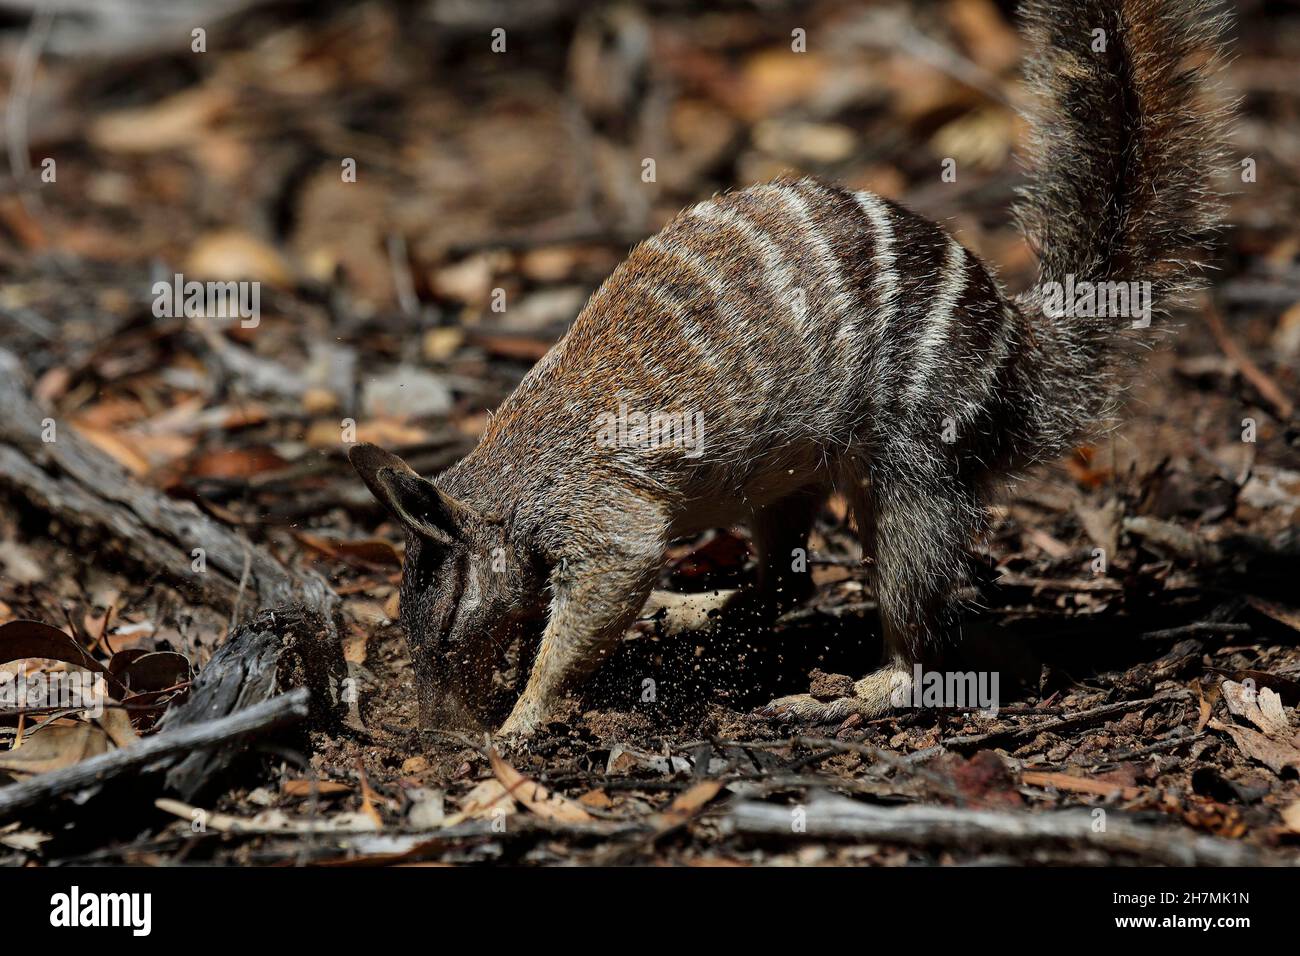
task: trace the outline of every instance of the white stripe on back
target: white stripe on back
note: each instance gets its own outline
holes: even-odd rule
[[[896,266],[897,260],[889,207],[878,197],[866,191],[860,191],[853,195],[872,225],[875,239],[873,257],[875,272],[875,284],[878,290],[882,308],[881,320],[883,324],[891,323],[895,316],[900,288]]]
[[[690,270],[700,276],[710,291],[723,328],[733,333],[742,328],[745,320],[745,309],[737,307],[717,273],[705,258],[693,250],[679,243],[670,245],[665,242],[663,235],[659,233],[645,244],[660,254],[684,264]],[[765,392],[770,390],[772,383],[764,380],[748,349],[739,352],[745,359],[743,364],[752,379],[762,381]],[[698,342],[702,350],[716,363],[715,367],[726,368],[705,333]]]
[[[795,217],[797,230],[813,247],[817,264],[827,286],[832,313],[829,317],[834,320],[837,336],[850,335],[856,330],[856,321],[854,317],[854,301],[845,288],[838,260],[832,248],[813,219],[806,202],[793,186],[763,186],[761,191],[777,197]]]
[[[958,243],[949,238],[943,265],[939,274],[939,286],[928,313],[914,354],[911,381],[906,393],[909,404],[916,405],[925,399],[927,387],[936,370],[940,351],[946,341],[955,308],[967,283],[967,266],[965,249]]]
[[[807,328],[809,323],[809,309],[805,306],[801,315],[795,307],[795,293],[799,285],[783,254],[767,233],[743,214],[717,204],[713,203],[696,207],[690,213],[702,219],[734,229],[761,254],[765,267],[764,278],[776,280],[778,294],[773,297],[789,306],[785,314],[797,324]]]

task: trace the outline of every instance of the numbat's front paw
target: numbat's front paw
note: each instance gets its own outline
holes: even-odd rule
[[[520,738],[532,735],[542,723],[542,714],[535,709],[516,706],[507,719],[497,731],[497,736],[503,738]]]

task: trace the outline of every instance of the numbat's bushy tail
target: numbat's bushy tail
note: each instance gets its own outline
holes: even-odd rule
[[[1108,408],[1125,339],[1196,286],[1220,214],[1211,186],[1219,170],[1222,112],[1210,99],[1223,17],[1209,0],[1031,0],[1025,12],[1032,52],[1028,86],[1041,98],[1033,124],[1036,166],[1019,214],[1042,259],[1041,283],[1017,300],[1007,297],[984,264],[936,225],[883,198],[812,179],[787,179],[714,197],[683,211],[614,270],[559,341],[498,409],[475,451],[431,483],[376,447],[358,446],[351,458],[367,483],[408,532],[401,604],[425,726],[473,723],[488,695],[500,652],[535,621],[546,623],[531,675],[503,730],[528,733],[549,716],[560,694],[596,665],[635,618],[658,575],[670,540],[713,527],[747,524],[758,560],[753,610],[769,614],[812,590],[804,551],[813,517],[832,488],[848,499],[878,601],[887,665],[857,682],[849,696],[830,702],[802,694],[773,701],[770,712],[826,721],[908,702],[912,670],[959,636],[957,595],[992,492],[1001,479],[1032,462],[1054,456]]]
[[[1026,84],[1036,100],[1031,111],[1031,179],[1015,211],[1040,259],[1040,282],[1018,300],[1027,315],[1046,320],[1038,371],[1044,412],[1034,457],[1050,457],[1108,413],[1115,392],[1114,367],[1131,354],[1129,329],[1184,303],[1203,282],[1202,274],[1222,222],[1223,200],[1213,185],[1223,171],[1228,111],[1217,84],[1228,17],[1219,0],[1028,0],[1020,11],[1030,51]],[[1113,283],[1097,297],[1138,290],[1148,315],[1131,308],[1111,317],[1062,312],[1051,298],[1059,290],[1087,288],[1086,284]]]

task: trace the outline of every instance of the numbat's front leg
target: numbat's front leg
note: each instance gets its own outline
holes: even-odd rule
[[[566,564],[557,574],[556,591],[550,616],[526,687],[499,733],[506,736],[530,734],[553,713],[563,693],[596,668],[631,625],[649,594],[663,557],[663,545],[660,539],[650,537],[619,548],[619,559]]]

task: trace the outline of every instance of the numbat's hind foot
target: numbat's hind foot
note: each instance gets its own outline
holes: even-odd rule
[[[809,694],[797,694],[775,699],[757,712],[761,716],[772,718],[792,718],[798,721],[813,724],[839,723],[855,713],[866,719],[882,716],[901,706],[906,706],[912,697],[912,673],[900,663],[880,669],[854,683],[852,695],[826,700],[819,699]]]

